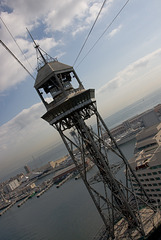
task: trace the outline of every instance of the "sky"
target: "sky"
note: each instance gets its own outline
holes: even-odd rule
[[[85,88],[94,88],[96,91],[96,95],[98,110],[104,118],[109,116],[128,105],[138,100],[160,88],[161,76],[161,33],[160,29],[161,17],[160,11],[161,7],[161,0],[128,0],[107,0],[96,23],[74,67]],[[35,78],[37,73],[36,69],[37,65],[36,52],[32,41],[26,29],[28,28],[37,44],[46,52],[53,57],[57,57],[58,61],[73,66],[74,63],[103,3],[103,0],[60,0],[62,1],[54,0],[0,0],[0,39],[14,54],[18,58]],[[25,164],[28,160],[44,151],[48,146],[61,141],[57,132],[48,124],[40,118],[46,111],[37,94],[33,86],[35,81],[1,44],[0,47],[0,118],[0,172],[4,173]],[[116,16],[125,3],[127,3],[125,7],[115,19]]]

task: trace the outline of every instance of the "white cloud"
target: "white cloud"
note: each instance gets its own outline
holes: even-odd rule
[[[46,0],[48,1],[38,0],[33,1],[31,0],[26,1],[24,0],[3,0],[1,4],[2,9],[6,6],[12,10],[9,13],[2,10],[1,16],[7,26],[11,29],[12,33],[15,37],[19,36],[23,36],[27,34],[26,31],[26,26],[30,29],[35,29],[41,24],[43,24],[44,31],[52,33],[55,31],[60,31],[65,32],[70,30],[70,33],[75,32],[77,28],[82,27],[85,25],[89,27],[89,26],[95,19],[99,11],[103,1],[98,1],[82,0],[78,1],[72,0]],[[110,7],[113,0],[108,0],[103,9],[102,14],[106,12]],[[2,24],[1,32],[3,37],[9,36]]]
[[[102,1],[98,1],[96,2],[92,2],[88,7],[86,10],[86,14],[84,16],[82,13],[82,15],[74,29],[74,31],[72,31],[72,35],[75,36],[77,34],[82,32],[90,27],[91,27],[95,20],[99,12],[102,5]],[[107,13],[109,10],[113,1],[114,0],[109,0],[104,6],[98,20],[99,22],[103,15],[107,14]],[[83,21],[83,25],[82,23]]]
[[[72,35],[75,36],[79,33],[79,34],[88,28],[85,24],[85,26],[79,25],[81,26],[78,25],[76,29],[72,32]]]
[[[7,50],[0,45],[1,56],[0,61],[0,69],[1,73],[0,86],[0,92],[4,92],[3,91],[12,87],[25,80],[25,79],[28,75],[28,74],[22,67],[15,59],[15,58],[11,56],[9,52],[7,52]],[[17,50],[16,46],[9,43],[7,46],[10,50],[12,45],[12,51],[17,58],[22,62],[23,62],[25,66],[29,69],[30,72],[32,72],[32,70],[26,61],[23,57],[19,49]],[[35,49],[31,50],[31,43],[30,46],[28,42],[26,42],[26,46],[25,50],[28,47],[26,54],[28,61],[33,67],[35,66],[34,55],[32,55],[34,50]]]
[[[88,5],[86,1],[79,1],[70,0],[66,1],[56,1],[56,6],[52,8],[53,10],[49,12],[47,16],[44,20],[44,22],[47,26],[47,27],[46,31],[50,32],[51,31],[57,31],[55,30],[62,31],[66,31],[68,27],[69,27],[74,24],[74,20],[77,20],[81,18],[85,14],[87,9],[88,9]]]
[[[150,93],[160,88],[161,74],[161,67],[160,69],[161,61],[161,47],[155,51],[141,58],[127,66],[126,68],[121,71],[112,79],[103,86],[96,92],[97,96],[98,104],[100,107],[102,114],[108,116],[114,113],[120,109],[136,101]]]
[[[10,163],[11,165],[15,163],[15,161],[22,161],[20,160],[33,155],[31,154],[38,154],[38,152],[42,151],[50,145],[55,143],[59,140],[59,136],[57,132],[48,123],[44,121],[41,117],[46,111],[42,103],[37,103],[29,108],[25,109],[14,118],[0,127],[0,152],[1,158],[0,163],[4,165]]]
[[[117,73],[116,77],[111,80],[103,86],[96,92],[99,94],[100,94],[104,92],[109,91],[112,89],[116,89],[127,84],[128,84],[137,78],[139,74],[142,74],[146,72],[152,71],[153,68],[161,63],[161,48],[160,48],[155,51],[143,57],[129,65],[124,69],[121,72]],[[148,65],[151,65],[151,68],[147,68]]]
[[[121,30],[122,26],[123,25],[119,25],[118,27],[114,29],[109,33],[109,37],[112,38],[114,36]]]
[[[14,118],[12,119],[8,122],[1,126],[0,127],[0,139],[1,145],[0,143],[0,148],[9,149],[9,146],[13,144],[16,144],[17,141],[19,141],[19,136],[21,136],[22,135],[25,128],[31,127],[31,131],[27,133],[30,135],[34,129],[33,130],[32,123],[34,127],[35,122],[34,121],[40,117],[43,109],[42,104],[36,104],[29,109],[25,109]]]

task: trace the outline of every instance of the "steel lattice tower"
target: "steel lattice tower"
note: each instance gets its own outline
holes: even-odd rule
[[[156,209],[151,203],[145,191],[121,150],[117,145],[109,130],[104,122],[97,109],[94,90],[90,89],[86,90],[83,86],[76,73],[72,67],[59,62],[55,59],[49,61],[42,57],[42,53],[38,46],[36,46],[41,58],[43,64],[39,67],[37,77],[34,86],[47,110],[47,112],[41,117],[45,120],[58,131],[72,159],[75,164],[94,203],[101,217],[104,224],[102,230],[98,233],[97,239],[137,239],[144,238],[153,227],[153,221],[156,214]],[[140,190],[140,196],[136,195],[133,188],[132,181],[135,182]],[[94,164],[94,168],[90,172],[90,178],[88,175],[88,169],[90,164]],[[117,170],[122,166],[124,170],[120,176]]]

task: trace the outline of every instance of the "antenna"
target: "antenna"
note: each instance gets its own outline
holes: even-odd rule
[[[32,36],[28,29],[26,28],[28,33],[32,40],[35,46],[34,47],[36,48],[37,52],[37,70],[38,70],[49,62],[54,61],[58,61],[57,58],[54,58],[52,57],[48,54],[42,49],[40,47],[35,41]]]
[[[26,29],[33,42],[35,45],[35,47],[38,51],[45,64],[47,63],[47,62],[42,53],[40,50],[40,48],[38,44],[36,44],[36,43],[32,36],[27,27],[26,28]]]

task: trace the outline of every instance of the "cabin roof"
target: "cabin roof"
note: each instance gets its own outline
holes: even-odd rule
[[[52,72],[56,73],[63,72],[69,70],[73,70],[73,67],[62,63],[57,61],[52,61],[47,63],[42,67],[38,70],[38,74],[37,75],[34,87],[37,88],[39,88],[42,84],[46,82],[50,76],[51,75],[54,73]]]

